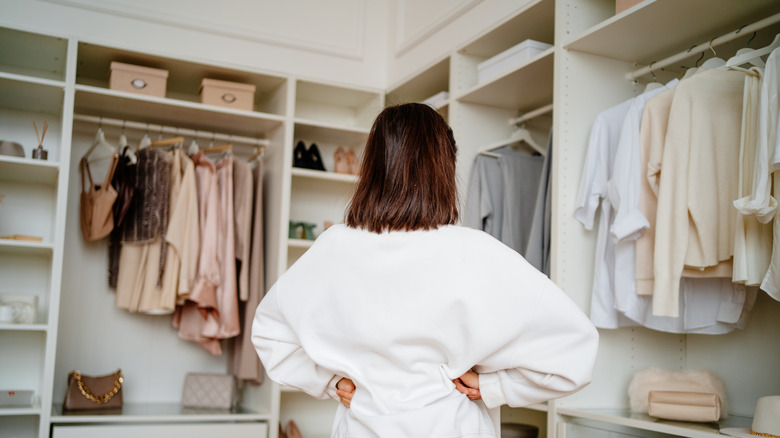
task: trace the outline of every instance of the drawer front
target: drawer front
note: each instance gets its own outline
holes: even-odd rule
[[[146,424],[104,425],[58,425],[53,427],[52,438],[103,438],[107,437],[118,438],[211,438],[220,436],[235,438],[267,438],[268,428],[266,423],[195,423],[193,424],[158,424],[150,425]]]

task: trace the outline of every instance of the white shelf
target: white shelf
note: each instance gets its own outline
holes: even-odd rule
[[[315,179],[319,180],[349,183],[356,183],[358,180],[358,175],[344,174],[326,171],[322,171],[300,168],[292,168],[292,176],[295,177]]]
[[[5,79],[19,82],[23,82],[32,84],[43,85],[56,88],[65,88],[65,82],[56,80],[31,76],[26,75],[0,71],[0,79]]]
[[[60,82],[34,78],[6,73],[0,76],[0,107],[37,113],[60,115],[62,111],[64,88]]]
[[[310,248],[313,244],[315,242],[311,240],[299,239],[295,238],[292,238],[288,239],[288,246],[294,248],[301,248],[306,249]]]
[[[465,45],[459,52],[480,57],[489,58],[527,39],[553,44],[555,23],[554,17],[555,11],[555,2],[551,0],[533,0],[526,3],[521,11],[506,21],[492,28],[485,34],[476,38],[471,42]]]
[[[628,410],[588,409],[558,408],[557,413],[563,416],[597,421],[599,422],[618,425],[690,438],[709,438],[723,436],[719,433],[718,428],[735,427],[749,427],[752,422],[752,418],[731,415],[717,424],[713,423],[691,423],[660,420],[645,414],[634,413]]]
[[[537,403],[539,404],[535,404],[523,407],[523,409],[536,410],[534,411],[544,412],[548,412],[548,405],[545,403]]]
[[[42,331],[44,332],[48,330],[48,326],[45,324],[29,324],[7,323],[0,323],[0,331]]]
[[[86,85],[76,85],[75,113],[145,122],[198,130],[221,132],[228,132],[242,136],[262,138],[283,124],[285,118],[277,115],[223,108],[194,102],[135,94]]]
[[[65,72],[67,45],[67,39],[7,28],[1,28],[0,33],[0,71],[55,81],[62,81],[65,77]],[[29,56],[32,52],[33,56]]]
[[[295,139],[305,139],[310,141],[347,146],[362,146],[366,142],[370,129],[357,127],[342,126],[337,124],[317,121],[297,118],[295,121]]]
[[[553,58],[554,48],[549,48],[516,68],[486,82],[474,86],[455,98],[459,101],[499,107],[516,110],[520,112],[537,108],[551,103],[553,98]]]
[[[687,50],[693,45],[736,30],[742,25],[750,24],[760,19],[780,11],[780,3],[775,0],[736,1],[728,0],[693,0],[679,1],[657,0],[646,0],[638,5],[601,22],[564,43],[566,49],[584,52],[629,62],[646,65],[670,55]],[[754,42],[753,47],[760,46]]]
[[[51,256],[53,249],[53,244],[45,242],[35,242],[6,239],[0,239],[0,254],[27,255],[40,256],[38,255]]]
[[[410,102],[420,102],[442,91],[449,91],[450,61],[450,57],[447,56],[413,77],[391,88],[387,95],[386,102],[387,106]]]
[[[51,161],[17,157],[5,156],[0,155],[0,180],[8,181],[33,183],[41,183],[53,185],[56,184],[59,171],[59,163]]]
[[[239,407],[232,410],[186,408],[177,403],[125,403],[121,409],[121,413],[105,413],[85,411],[69,412],[63,412],[61,404],[56,404],[52,407],[51,422],[56,424],[69,423],[164,423],[168,422],[189,423],[195,423],[221,421],[266,421],[271,419],[271,413],[253,411]]]
[[[40,406],[29,406],[25,407],[0,407],[0,418],[7,416],[25,416],[40,415],[42,411]]]

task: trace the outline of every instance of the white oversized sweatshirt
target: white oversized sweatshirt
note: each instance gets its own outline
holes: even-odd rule
[[[524,406],[571,394],[590,382],[597,350],[598,332],[579,308],[552,282],[515,252],[484,232],[456,226],[443,226],[436,230],[377,234],[336,224],[319,236],[313,246],[278,280],[257,308],[251,338],[271,380],[295,387],[317,398],[335,397],[334,383],[344,376],[353,380],[357,388],[349,409],[339,405],[332,431],[332,437],[432,438],[497,437],[486,409],[504,404]],[[452,381],[473,367],[478,374],[483,403],[472,401],[456,390]]]

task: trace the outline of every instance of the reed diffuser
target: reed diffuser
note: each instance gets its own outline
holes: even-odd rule
[[[41,133],[39,136],[37,125],[33,120],[33,124],[38,142],[38,147],[32,151],[32,158],[37,159],[43,160],[47,160],[48,151],[44,149],[42,145],[46,132],[48,128],[48,122],[44,120],[43,128]]]

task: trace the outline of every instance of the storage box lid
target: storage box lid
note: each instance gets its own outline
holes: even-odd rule
[[[537,49],[543,51],[553,46],[552,45],[533,40],[528,39],[484,61],[477,66],[478,70],[482,70],[495,64],[517,53],[530,48]]]
[[[254,93],[256,88],[256,86],[252,84],[247,84],[220,80],[204,78],[201,83],[200,90],[207,86],[213,87],[226,88],[235,90],[240,91],[248,91]]]
[[[151,75],[160,77],[167,78],[169,73],[167,70],[134,65],[118,62],[111,62],[110,69],[112,70],[116,69],[120,70],[129,71],[141,74]]]

